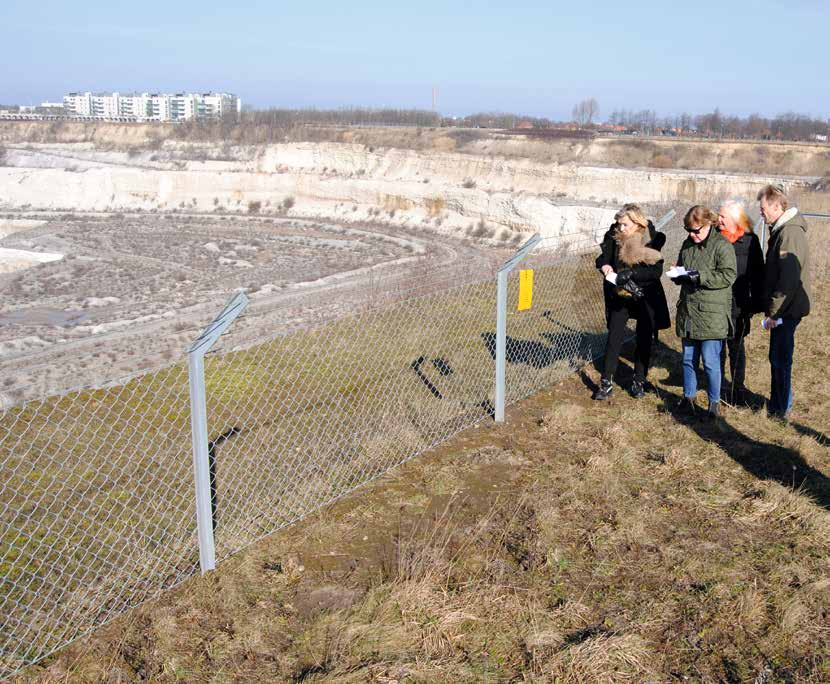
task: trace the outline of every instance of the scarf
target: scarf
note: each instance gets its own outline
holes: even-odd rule
[[[731,243],[733,244],[744,235],[746,231],[744,227],[737,224],[735,224],[735,229],[731,231],[725,227],[721,227],[720,230],[721,234]]]

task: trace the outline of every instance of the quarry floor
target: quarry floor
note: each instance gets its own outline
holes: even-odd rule
[[[10,260],[0,278],[0,366],[6,403],[82,385],[96,385],[181,358],[187,347],[236,290],[245,290],[251,299],[246,316],[235,325],[227,344],[246,345],[326,316],[331,318],[366,304],[384,292],[439,271],[447,278],[454,274],[488,273],[509,251],[377,223],[341,223],[272,217],[97,212],[65,214],[27,212],[0,216],[1,243],[9,252],[59,256],[45,263]]]

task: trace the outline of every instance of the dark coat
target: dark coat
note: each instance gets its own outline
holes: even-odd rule
[[[634,318],[645,315],[650,317],[654,330],[666,329],[670,327],[671,321],[666,298],[661,281],[663,270],[663,260],[653,265],[640,264],[632,267],[633,274],[632,279],[642,287],[645,296],[639,303],[623,299],[616,294],[616,287],[603,279],[603,291],[605,303],[606,323],[608,323],[612,311],[628,308]],[[597,269],[601,270],[603,266],[610,265],[616,273],[629,266],[620,262],[618,245],[614,238],[616,223],[606,232],[600,245],[600,254],[595,261]],[[665,243],[666,237],[663,233],[656,231],[653,224],[649,222],[649,241],[646,246],[659,251]]]
[[[746,336],[751,330],[750,320],[753,314],[764,312],[764,260],[762,248],[758,236],[753,233],[744,233],[739,239],[732,243],[736,258],[737,276],[732,288],[732,299],[731,314],[736,336]]]
[[[731,336],[733,332],[731,316],[732,286],[736,277],[736,255],[731,243],[712,227],[705,240],[697,244],[688,236],[682,244],[677,264],[699,272],[699,286],[694,286],[689,283],[682,283],[675,324],[678,337],[694,340],[721,340]]]
[[[781,217],[772,230],[768,241],[765,274],[765,296],[764,309],[769,317],[799,319],[810,314],[810,267],[809,246],[807,238],[807,224],[802,214],[793,208],[789,210]]]

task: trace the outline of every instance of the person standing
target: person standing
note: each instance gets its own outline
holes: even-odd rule
[[[708,414],[712,419],[720,416],[721,354],[724,339],[730,335],[732,286],[736,278],[736,262],[735,251],[727,240],[713,228],[718,219],[716,214],[704,206],[696,205],[689,210],[684,218],[684,226],[689,235],[681,246],[678,263],[686,273],[671,277],[681,288],[676,315],[676,333],[682,339],[683,355],[683,385],[684,397],[678,408],[680,413],[696,414],[697,370],[701,356],[708,382]]]
[[[771,372],[771,389],[767,410],[771,417],[787,420],[793,402],[792,381],[792,368],[795,345],[795,331],[801,320],[810,313],[810,262],[806,220],[796,207],[789,208],[789,201],[783,189],[772,185],[767,185],[758,194],[761,215],[770,229],[766,255],[764,305],[766,317],[763,322],[765,328],[770,331],[769,359]]]
[[[735,201],[727,201],[720,207],[718,215],[718,230],[733,246],[736,258],[737,277],[732,287],[731,315],[733,326],[732,335],[728,337],[721,353],[721,375],[724,379],[727,355],[731,374],[731,383],[726,399],[732,404],[746,405],[747,401],[747,392],[745,387],[746,355],[744,338],[750,333],[752,315],[763,311],[764,258],[760,240],[752,231],[751,222],[742,204]]]
[[[663,260],[659,250],[665,242],[665,236],[654,229],[639,206],[635,204],[626,204],[615,216],[615,222],[605,235],[601,244],[601,252],[596,261],[596,266],[605,277],[603,284],[608,332],[603,370],[599,388],[593,393],[593,399],[601,401],[611,396],[613,389],[613,380],[626,332],[628,319],[636,319],[635,370],[630,392],[634,398],[644,397],[646,379],[650,363],[651,350],[656,331],[670,327],[670,318],[665,294],[660,280],[663,272]]]

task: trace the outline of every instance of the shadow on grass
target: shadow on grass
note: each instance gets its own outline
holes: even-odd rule
[[[807,426],[790,421],[790,426],[800,434],[812,438],[821,445],[826,447],[830,447],[830,437],[825,433],[819,431]]]
[[[735,425],[723,420],[720,427],[709,421],[699,418],[674,418],[688,427],[704,440],[716,443],[737,463],[748,472],[761,480],[773,480],[793,490],[798,490],[808,495],[821,507],[830,510],[830,479],[807,463],[796,451],[779,445],[758,441],[741,432]],[[682,397],[682,393],[675,394],[666,390],[665,386],[673,386],[671,379],[676,372],[680,374],[680,387],[682,387],[682,357],[678,352],[662,343],[657,343],[653,357],[658,365],[669,370],[670,380],[661,384],[665,387],[655,389],[663,404],[662,410],[669,414]],[[791,427],[801,434],[805,434],[814,438],[822,444],[827,444],[827,437],[821,433],[803,425],[791,423]],[[749,398],[755,410],[764,406],[764,398],[752,392]]]
[[[673,349],[669,347],[661,341],[657,339],[652,348],[651,366],[663,368],[668,371],[669,375],[661,384],[673,387],[683,387],[683,379],[682,356]]]
[[[809,465],[795,450],[774,444],[755,440],[739,430],[735,425],[723,420],[720,426],[703,417],[681,418],[675,415],[674,418],[697,434],[701,439],[715,443],[733,460],[758,479],[775,481],[786,487],[807,495],[818,505],[830,511],[830,480],[820,471]],[[672,408],[681,400],[681,396],[657,387],[657,393],[663,403],[662,411],[671,414]]]
[[[590,348],[591,340],[588,334],[561,332],[545,332],[540,335],[547,340],[549,344],[536,340],[529,340],[506,336],[505,354],[506,362],[510,364],[524,364],[537,369],[545,368],[559,361],[566,360],[576,367],[581,356]],[[491,332],[480,334],[486,349],[492,358],[496,359],[496,334]]]

